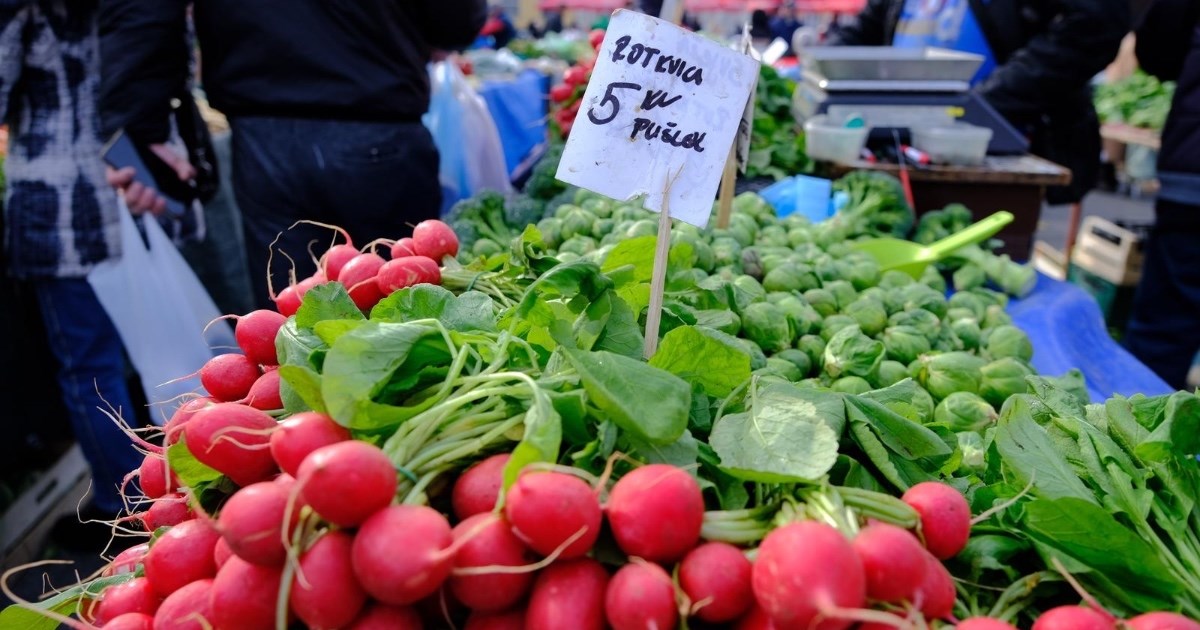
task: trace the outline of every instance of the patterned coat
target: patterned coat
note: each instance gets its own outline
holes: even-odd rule
[[[0,0],[0,118],[10,126],[10,144],[5,166],[8,183],[5,202],[5,249],[12,275],[19,278],[84,277],[95,264],[120,255],[120,235],[116,194],[105,180],[96,99],[99,86],[99,57],[97,27],[98,0]]]

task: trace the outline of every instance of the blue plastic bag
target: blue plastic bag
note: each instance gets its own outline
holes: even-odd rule
[[[801,175],[797,175],[782,180],[760,191],[760,196],[774,207],[778,216],[782,217],[797,213],[807,218],[814,223],[818,223],[832,216],[837,208],[837,196],[831,196],[833,183],[829,180]]]

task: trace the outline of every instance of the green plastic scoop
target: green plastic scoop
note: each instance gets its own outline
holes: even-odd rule
[[[965,246],[979,243],[994,235],[1013,220],[1013,215],[1006,211],[999,211],[953,235],[928,245],[923,245],[900,239],[888,237],[864,240],[850,243],[850,247],[869,254],[878,261],[881,271],[896,270],[906,273],[914,278],[919,279],[927,266],[944,258]]]

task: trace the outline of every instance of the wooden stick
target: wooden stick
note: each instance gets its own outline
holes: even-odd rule
[[[737,164],[737,157],[736,153],[737,143],[735,139],[722,174],[719,192],[719,202],[717,228],[724,229],[729,225],[736,178]]]
[[[669,212],[669,186],[664,198],[663,206],[661,211],[657,237],[655,258],[650,289],[650,300],[645,333],[644,355],[648,360],[656,352],[660,327],[665,287],[665,280],[670,249],[671,225],[671,218]]]

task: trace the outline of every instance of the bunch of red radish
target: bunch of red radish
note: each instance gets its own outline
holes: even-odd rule
[[[590,57],[576,63],[565,71],[562,83],[552,87],[549,92],[553,122],[562,138],[568,138],[581,104],[583,95],[589,82],[595,63],[595,57]],[[605,31],[601,29],[595,29],[589,33],[589,41],[594,50],[598,52],[603,42]]]
[[[330,247],[317,262],[317,271],[311,276],[293,283],[273,296],[276,307],[283,315],[290,316],[299,309],[303,296],[313,287],[329,282],[340,282],[347,290],[354,303],[363,311],[368,311],[383,298],[400,289],[422,283],[437,284],[441,282],[440,262],[447,256],[456,256],[459,248],[458,238],[450,227],[442,221],[432,219],[418,223],[413,230],[413,236],[393,241],[378,241],[370,243],[361,250],[355,248],[348,234],[336,227],[347,242]],[[387,260],[376,252],[377,245],[387,245],[391,257]]]

